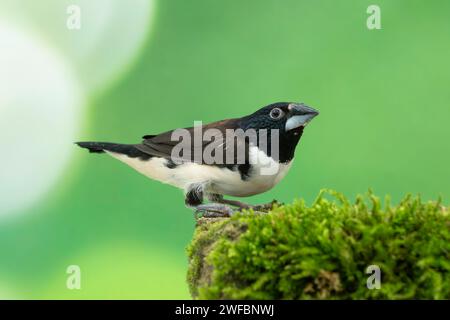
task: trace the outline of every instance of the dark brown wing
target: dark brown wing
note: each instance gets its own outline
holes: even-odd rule
[[[238,129],[238,119],[229,119],[227,120],[219,121],[202,126],[202,131],[204,134],[207,129],[217,129],[221,134],[223,138],[219,140],[215,137],[209,141],[203,141],[199,146],[194,146],[194,127],[186,128],[185,129],[189,134],[191,138],[191,151],[189,157],[183,157],[183,161],[194,161],[194,155],[199,151],[202,156],[204,150],[209,146],[210,148],[221,148],[224,159],[221,164],[225,163],[226,152],[226,151],[231,145],[237,150],[241,144],[245,144],[245,156],[247,159],[248,151],[248,145],[245,140],[240,141],[227,139],[226,132],[227,129]],[[172,159],[172,152],[175,146],[179,144],[180,140],[173,139],[174,129],[157,135],[147,135],[143,137],[144,139],[141,144],[135,145],[136,148],[145,153],[151,156],[162,157],[168,159]],[[234,162],[237,163],[237,153],[235,150],[234,155]],[[200,163],[205,163],[203,157],[202,158]],[[200,150],[195,150],[195,147],[202,149]],[[239,159],[241,164],[242,159]],[[226,163],[230,164],[228,160]]]

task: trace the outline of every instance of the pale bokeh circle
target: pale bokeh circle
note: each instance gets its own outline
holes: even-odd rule
[[[125,71],[129,68],[148,36],[154,16],[155,0],[48,0],[30,1],[12,1],[0,2],[0,19],[7,19],[41,35],[59,51],[71,64],[86,93],[102,91],[118,78]],[[73,5],[79,9],[79,29],[72,29],[67,27],[67,22],[72,20],[74,16],[70,9]]]
[[[66,166],[73,148],[72,142],[76,138],[83,98],[72,70],[65,60],[53,49],[40,39],[11,24],[0,23],[0,151],[0,217],[27,207],[45,194],[55,182]]]
[[[64,50],[76,66],[83,85],[90,91],[97,91],[106,87],[122,74],[121,73],[129,68],[147,38],[154,10],[154,0],[129,0],[125,1],[109,0],[78,0],[70,2],[79,6],[81,15],[80,29],[76,31],[65,30],[63,36],[65,41]]]
[[[0,43],[0,155],[0,218],[16,212],[23,212],[49,192],[57,181],[63,177],[69,161],[75,149],[72,142],[76,141],[86,99],[91,93],[103,90],[129,68],[147,38],[153,11],[154,0],[133,0],[127,1],[105,0],[43,0],[39,1],[9,1],[0,3]],[[66,21],[69,16],[66,8],[72,4],[81,8],[81,28],[77,30],[68,30]]]

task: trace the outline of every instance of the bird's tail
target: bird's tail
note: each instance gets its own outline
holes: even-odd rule
[[[134,158],[139,157],[139,158],[148,159],[150,156],[136,148],[135,145],[129,144],[123,144],[104,142],[76,142],[77,145],[83,148],[88,149],[90,153],[103,153],[106,151],[114,152],[115,153],[124,154]]]

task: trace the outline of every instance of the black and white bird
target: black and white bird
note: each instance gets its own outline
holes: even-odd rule
[[[271,189],[285,176],[292,164],[296,147],[303,133],[305,126],[317,115],[318,111],[301,103],[280,102],[268,105],[247,116],[215,122],[200,127],[202,132],[214,132],[213,138],[205,139],[203,135],[199,144],[192,143],[189,151],[182,150],[178,158],[174,159],[174,151],[180,143],[180,139],[174,139],[175,129],[156,135],[145,135],[141,144],[123,144],[104,142],[76,142],[80,147],[85,148],[94,153],[106,153],[128,165],[149,178],[178,187],[185,192],[185,204],[206,217],[233,215],[234,208],[261,211],[270,208],[272,204],[253,206],[234,200],[226,199],[222,196],[246,197],[262,193]],[[214,157],[225,160],[212,162],[195,156],[209,149]],[[258,134],[256,140],[243,136],[235,135],[230,138],[228,133],[238,131],[246,133],[252,131]],[[182,129],[194,137],[198,128],[194,127]],[[276,170],[263,170],[269,167],[276,168]],[[231,157],[226,156],[232,148]],[[210,202],[204,203],[205,198]],[[240,156],[239,151],[245,153]]]

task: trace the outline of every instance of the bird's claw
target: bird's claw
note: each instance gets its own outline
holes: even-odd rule
[[[267,212],[271,210],[277,205],[278,206],[283,204],[274,199],[270,202],[265,204],[249,206],[249,207],[255,211],[258,211]]]
[[[238,210],[233,210],[230,206],[220,203],[212,203],[202,204],[195,207],[195,212],[196,218],[202,217],[205,218],[231,217],[235,212],[241,212],[245,210],[252,210],[254,214],[265,214],[269,212],[276,205],[282,204],[277,201],[278,200],[274,200],[269,203],[258,205],[245,205],[239,206]]]
[[[234,212],[232,208],[228,206],[223,204],[214,203],[211,203],[207,204],[202,204],[195,207],[195,212],[197,219],[200,212],[202,218],[207,218],[228,217],[232,216]]]

